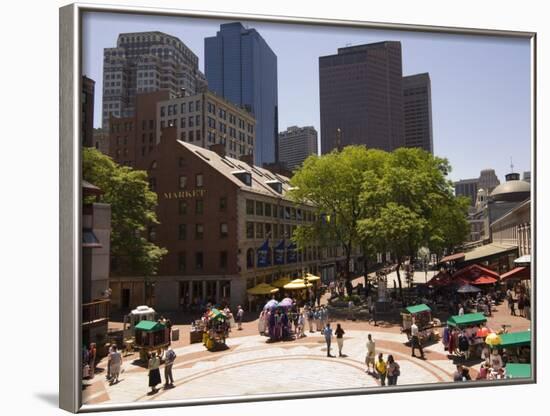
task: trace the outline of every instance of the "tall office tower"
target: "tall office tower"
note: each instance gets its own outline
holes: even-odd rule
[[[476,202],[478,191],[478,181],[477,177],[472,179],[467,179],[458,181],[454,183],[455,191],[455,196],[464,196],[470,198],[471,206],[474,206]]]
[[[431,81],[428,73],[422,73],[403,77],[403,100],[404,122],[405,147],[416,147],[421,148],[433,154],[432,120],[431,101]]]
[[[377,43],[347,47],[338,49],[338,54],[319,57],[320,107],[321,131],[321,153],[326,153],[337,147],[353,144],[363,144],[370,148],[377,148],[389,151],[404,146],[403,100],[401,42],[386,41]]]
[[[286,131],[279,133],[278,148],[279,146],[279,161],[285,164],[288,169],[293,170],[300,167],[306,158],[312,154],[318,154],[317,137],[317,132],[313,126],[302,127],[294,126],[290,126]]]
[[[95,81],[85,76],[82,76],[81,113],[81,120],[82,136],[81,138],[83,146],[88,147],[94,146],[93,133],[94,111],[94,103]]]
[[[221,25],[215,37],[205,38],[205,72],[210,90],[239,106],[247,108],[253,115],[256,120],[256,142],[254,150],[254,156],[255,164],[260,165],[277,161],[278,113],[277,66],[277,57],[259,33],[254,29],[248,29],[238,22]]]
[[[485,189],[490,194],[494,188],[496,188],[500,183],[500,182],[496,174],[494,169],[485,169],[480,172],[480,176],[478,180],[478,189]]]
[[[191,94],[195,94],[206,86],[205,76],[198,70],[198,57],[179,39],[163,32],[149,32],[127,33],[119,34],[116,47],[104,49],[103,78],[103,128],[108,129],[109,116],[122,117],[132,117],[135,110],[135,97],[137,93],[167,90],[174,96],[184,89]]]

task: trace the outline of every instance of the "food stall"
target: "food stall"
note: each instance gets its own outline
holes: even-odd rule
[[[447,325],[451,327],[460,328],[460,329],[475,325],[483,324],[487,322],[486,316],[482,313],[468,313],[470,314],[459,315],[455,315],[450,317],[447,322]]]
[[[440,321],[432,318],[432,310],[428,305],[424,304],[407,306],[401,314],[403,322],[401,332],[405,333],[410,342],[411,337],[411,333],[410,329],[413,321],[413,318],[418,328],[420,341],[423,343],[427,341],[435,340],[439,337],[439,333],[436,328],[436,327],[440,325]]]
[[[137,324],[141,321],[145,320],[150,321],[156,321],[156,313],[154,309],[146,305],[141,305],[133,310],[128,314],[124,316],[123,321],[123,335],[125,339],[133,337],[135,334],[135,328]]]
[[[215,308],[211,308],[205,315],[203,319],[204,324],[203,343],[207,349],[211,351],[222,348],[226,346],[225,342],[229,332],[229,324],[227,316],[221,311]]]
[[[528,364],[531,360],[530,348],[531,344],[531,337],[532,335],[530,331],[523,331],[521,332],[505,333],[500,335],[500,342],[496,347],[500,349],[505,349],[507,354],[509,363],[519,363]]]
[[[506,374],[506,378],[510,379],[525,378],[531,378],[532,371],[531,370],[531,364],[508,363],[505,368]]]
[[[140,361],[147,362],[148,356],[151,352],[157,352],[158,356],[161,357],[164,351],[170,344],[169,329],[163,324],[159,322],[146,320],[141,320],[135,327],[135,341],[134,346],[139,349],[140,355]]]

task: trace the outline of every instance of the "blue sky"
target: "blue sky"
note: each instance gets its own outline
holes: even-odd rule
[[[494,168],[501,181],[510,170],[510,158],[513,158],[514,170],[520,172],[530,170],[531,157],[530,40],[512,38],[439,34],[381,30],[242,21],[245,26],[257,29],[278,57],[279,131],[291,125],[313,125],[319,131],[318,57],[336,53],[339,47],[388,40],[402,41],[403,74],[408,75],[421,72],[429,72],[431,78],[434,154],[448,158],[453,168],[450,178],[454,180],[477,177],[481,169]],[[83,19],[83,73],[96,81],[95,126],[101,125],[102,58],[103,48],[116,46],[118,33],[158,30],[178,37],[199,57],[199,68],[204,71],[204,38],[215,35],[223,20],[99,13],[86,13]]]

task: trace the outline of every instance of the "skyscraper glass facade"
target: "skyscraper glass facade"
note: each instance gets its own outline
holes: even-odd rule
[[[247,29],[239,22],[221,25],[215,37],[205,38],[205,71],[210,90],[239,106],[243,106],[253,113],[256,120],[256,142],[254,148],[254,158],[255,164],[260,165],[277,161],[278,114],[277,71],[277,57],[257,31],[253,29]]]

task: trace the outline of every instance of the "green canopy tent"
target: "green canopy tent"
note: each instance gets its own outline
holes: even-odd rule
[[[526,364],[510,363],[506,365],[506,377],[511,379],[518,378],[531,378],[531,364]]]
[[[425,304],[421,304],[417,305],[409,306],[405,308],[407,312],[411,314],[415,314],[423,312],[430,311],[431,313],[431,308]]]
[[[501,343],[497,347],[501,348],[505,348],[525,346],[529,346],[531,343],[531,331],[521,331],[523,332],[506,333],[500,335]]]
[[[144,331],[149,332],[160,330],[162,330],[166,327],[163,324],[155,321],[141,320],[135,327],[136,330],[140,330]]]
[[[454,327],[462,327],[484,323],[488,320],[483,313],[469,313],[471,314],[459,315],[455,315],[448,319],[447,325]]]

